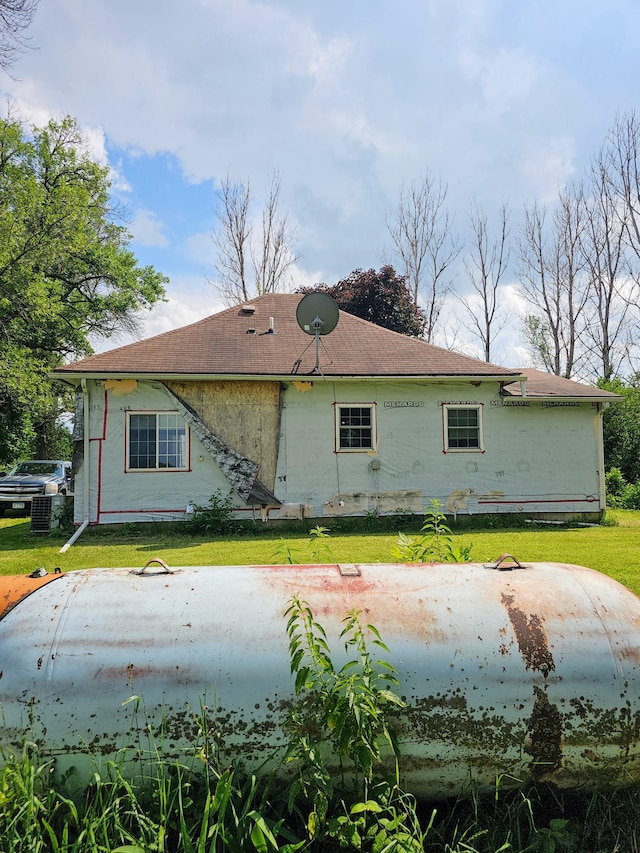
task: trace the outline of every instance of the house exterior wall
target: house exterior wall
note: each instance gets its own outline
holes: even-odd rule
[[[193,389],[182,388],[182,396],[215,432],[215,398],[219,391],[223,402],[236,408],[236,416],[255,432],[262,413],[267,412],[261,429],[271,435],[261,442],[262,461],[277,458],[273,468],[273,491],[283,506],[263,509],[262,518],[327,518],[345,515],[388,514],[402,511],[420,513],[433,497],[451,513],[520,512],[533,515],[554,513],[558,518],[603,510],[601,475],[601,416],[595,403],[575,401],[548,402],[531,398],[511,400],[500,397],[498,383],[399,381],[337,381],[307,376],[252,393],[250,380],[232,384],[245,386],[246,414],[242,414],[242,389],[217,387],[216,383],[196,383]],[[230,488],[229,482],[194,433],[189,431],[187,471],[126,471],[126,412],[175,410],[175,405],[161,382],[130,381],[122,382],[90,382],[90,522],[97,523],[184,518],[188,503],[204,504],[215,491],[230,495],[240,514],[250,517],[261,512],[246,505]],[[340,451],[336,449],[336,407],[373,407],[376,441],[373,449]],[[446,406],[476,407],[481,411],[483,449],[445,450]],[[81,469],[76,474],[76,521],[81,521],[84,477]],[[280,412],[274,416],[274,390],[276,386]],[[224,438],[233,447],[233,429]]]
[[[226,495],[231,492],[234,502],[241,506],[242,500],[230,490],[229,482],[192,431],[188,437],[188,471],[126,471],[126,412],[161,412],[175,409],[162,384],[127,380],[122,382],[88,381],[89,403],[89,439],[90,455],[89,522],[102,524],[132,521],[160,521],[186,518],[188,504],[205,503],[216,490]],[[76,523],[82,521],[84,497],[84,464],[76,471],[75,508]]]
[[[422,510],[432,497],[439,500],[451,513],[513,512],[578,514],[598,512],[601,508],[598,439],[601,427],[598,407],[588,402],[552,403],[533,399],[505,400],[499,395],[497,383],[484,383],[475,388],[469,383],[340,383],[317,381],[302,394],[291,384],[284,393],[276,492],[285,505],[279,516],[300,514],[313,517]],[[377,447],[375,451],[335,453],[334,407],[341,403],[374,405],[377,423]],[[481,406],[485,450],[444,451],[444,407],[448,405]]]

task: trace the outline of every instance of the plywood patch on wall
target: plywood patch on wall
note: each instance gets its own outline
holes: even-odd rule
[[[259,478],[269,489],[274,490],[280,425],[280,386],[279,382],[241,381],[195,381],[191,382],[166,382],[167,387],[181,398],[195,411],[206,426],[230,446],[259,465]]]
[[[104,386],[107,391],[109,391],[116,397],[126,396],[132,393],[137,389],[138,383],[137,379],[126,379],[122,380],[110,379],[104,380]]]

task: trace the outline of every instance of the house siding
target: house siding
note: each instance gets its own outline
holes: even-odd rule
[[[325,519],[343,515],[418,513],[435,497],[453,514],[511,512],[564,516],[601,511],[600,406],[586,401],[504,400],[496,382],[357,381],[307,378],[284,382],[184,382],[167,384],[171,391],[187,402],[201,420],[232,448],[261,465],[257,476],[270,487],[282,505],[254,509],[241,499],[194,431],[190,430],[187,471],[126,472],[126,416],[129,411],[175,411],[175,400],[160,381],[90,382],[90,522],[98,523],[185,518],[188,503],[205,504],[215,491],[231,495],[239,516],[271,518],[301,517]],[[340,405],[373,406],[378,442],[372,450],[337,452],[335,408]],[[445,452],[443,405],[479,406],[482,411],[485,449]],[[76,521],[82,520],[84,478],[81,464],[76,476]]]
[[[503,401],[496,385],[405,383],[351,383],[317,382],[302,396],[290,385],[284,393],[280,451],[276,490],[285,505],[280,515],[301,513],[314,517],[375,512],[419,511],[434,497],[452,512],[505,512],[510,511],[579,513],[600,511],[600,479],[597,445],[600,415],[596,406],[588,402],[555,405],[539,400],[518,401],[518,406]],[[333,406],[342,403],[375,405],[378,442],[375,452],[335,453]],[[444,452],[443,404],[482,406],[484,429],[484,451]]]
[[[159,521],[185,518],[189,504],[206,502],[214,492],[230,493],[237,504],[243,503],[230,488],[228,481],[195,434],[190,432],[187,454],[188,471],[126,471],[126,414],[131,411],[173,411],[175,406],[161,383],[139,382],[88,382],[90,406],[89,431],[90,463],[89,520],[93,523],[122,523],[128,521]],[[84,466],[81,462],[76,473],[75,504],[76,523],[81,521],[84,501]]]

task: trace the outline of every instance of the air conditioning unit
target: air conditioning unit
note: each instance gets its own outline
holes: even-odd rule
[[[66,499],[66,495],[60,494],[48,495],[33,496],[31,504],[31,532],[42,534],[48,533],[53,529],[59,525],[59,515],[64,505]]]

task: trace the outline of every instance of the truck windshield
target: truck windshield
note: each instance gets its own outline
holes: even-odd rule
[[[18,475],[46,475],[58,473],[59,467],[55,463],[49,462],[40,462],[30,461],[18,464],[12,473]]]

